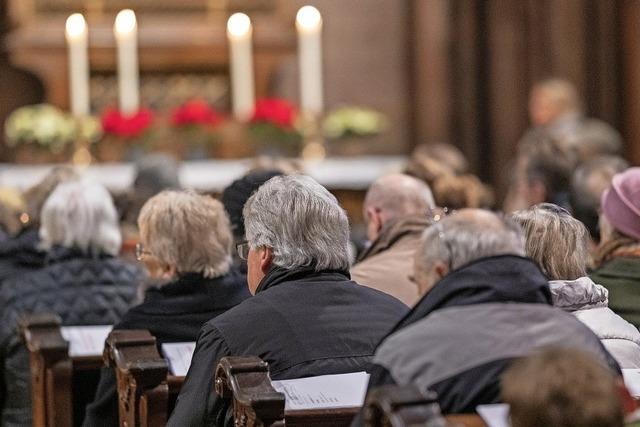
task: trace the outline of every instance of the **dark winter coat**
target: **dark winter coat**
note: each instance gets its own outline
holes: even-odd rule
[[[422,389],[436,391],[443,413],[473,413],[477,405],[500,402],[500,376],[514,359],[525,356],[537,349],[548,346],[568,346],[590,352],[608,364],[615,373],[620,374],[620,368],[592,331],[573,316],[551,305],[551,296],[547,280],[531,260],[515,256],[497,256],[478,260],[450,273],[432,288],[383,342],[376,351],[368,389],[387,384],[416,385]],[[362,420],[359,416],[353,425],[361,425]]]
[[[46,267],[29,273],[9,278],[0,289],[0,360],[3,378],[0,387],[0,401],[4,400],[2,410],[2,426],[31,426],[31,403],[28,354],[17,333],[18,320],[21,316],[32,313],[52,312],[60,316],[64,325],[103,325],[117,323],[128,309],[135,295],[136,286],[143,277],[140,269],[117,258],[107,256],[91,258],[74,251],[55,247],[49,254]]]
[[[7,239],[0,242],[0,287],[4,280],[14,275],[31,271],[44,267],[46,252],[42,251],[38,249],[39,239],[37,229],[33,230],[29,229],[24,231],[16,237]]]
[[[128,311],[120,322],[113,329],[148,329],[155,337],[159,347],[164,343],[181,342],[192,342],[196,340],[199,331],[204,323],[230,309],[250,296],[244,275],[232,271],[226,275],[215,279],[207,279],[198,274],[187,274],[161,287],[147,290],[144,302]],[[87,408],[84,427],[104,426],[119,426],[118,417],[117,389],[115,373],[112,368],[103,368],[99,384],[94,401]]]
[[[362,371],[367,369],[377,343],[407,311],[407,307],[395,298],[351,281],[346,272],[334,271],[316,272],[310,268],[287,270],[276,267],[269,272],[259,285],[255,296],[222,315],[206,323],[200,333],[189,371],[168,426],[183,426],[224,425],[228,403],[217,397],[213,387],[213,372],[219,360],[224,356],[237,355],[256,355],[269,363],[271,378],[276,380]]]

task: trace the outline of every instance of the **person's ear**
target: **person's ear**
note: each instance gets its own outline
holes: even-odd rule
[[[383,221],[381,211],[380,209],[373,207],[369,207],[366,209],[367,223],[367,231],[369,239],[374,240],[378,235],[383,225]]]
[[[273,249],[269,247],[264,247],[259,253],[259,259],[261,271],[265,274],[269,271],[272,266],[273,262]]]
[[[438,278],[439,279],[440,279],[446,276],[450,271],[450,270],[448,265],[441,261],[436,261],[434,266],[434,270]]]
[[[623,380],[621,378],[616,381],[616,386],[620,399],[622,403],[625,415],[628,415],[634,412],[638,409],[638,404],[634,398],[631,395],[629,391],[625,385]]]
[[[164,279],[172,279],[176,276],[177,272],[177,270],[175,266],[166,264],[162,266],[162,270],[161,277]]]

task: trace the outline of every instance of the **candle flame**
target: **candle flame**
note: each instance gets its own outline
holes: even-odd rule
[[[246,34],[251,31],[251,22],[250,17],[243,13],[235,13],[230,16],[227,22],[227,30],[229,34],[237,37],[242,36]]]
[[[317,8],[307,5],[300,8],[297,13],[296,18],[296,24],[301,28],[307,29],[316,28],[322,25],[322,18],[320,13]]]
[[[116,17],[115,22],[115,31],[120,34],[133,32],[135,29],[137,24],[136,20],[136,16],[133,10],[129,9],[124,9],[119,12]]]
[[[77,37],[83,34],[86,30],[87,25],[85,20],[82,14],[78,13],[74,13],[67,18],[66,23],[66,32],[67,36],[72,37]]]

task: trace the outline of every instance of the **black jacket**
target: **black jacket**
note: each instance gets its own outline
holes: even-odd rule
[[[55,248],[48,254],[47,267],[7,279],[0,290],[0,360],[3,378],[0,387],[0,401],[5,395],[2,411],[2,426],[31,426],[31,409],[28,354],[17,332],[18,319],[28,313],[54,312],[60,316],[64,325],[94,325],[113,324],[119,321],[128,308],[135,295],[136,286],[144,277],[140,269],[117,258],[107,256],[91,258],[72,250]]]
[[[287,270],[276,267],[269,272],[259,285],[255,296],[224,314],[206,323],[200,333],[189,371],[168,426],[181,426],[224,425],[228,402],[217,398],[213,386],[214,369],[222,357],[232,355],[256,355],[269,363],[271,377],[277,380],[366,370],[378,341],[408,310],[404,304],[389,295],[357,284],[349,280],[348,273],[336,271],[315,272],[311,269]]]
[[[40,251],[38,247],[39,242],[38,229],[29,229],[24,231],[14,238],[9,238],[0,242],[0,287],[4,280],[14,275],[31,271],[44,267],[46,252]]]
[[[536,349],[549,346],[565,346],[577,348],[594,354],[610,366],[616,373],[621,373],[618,365],[604,348],[596,335],[572,315],[551,306],[551,296],[547,280],[536,265],[529,259],[507,255],[480,259],[452,272],[436,284],[418,303],[376,350],[368,389],[387,384],[414,385],[437,392],[439,402],[444,413],[460,413],[475,412],[476,405],[500,402],[500,376],[515,358],[526,356]],[[359,416],[352,425],[361,425],[363,419]]]
[[[212,280],[197,274],[184,275],[160,288],[152,288],[146,291],[144,302],[128,311],[120,322],[113,329],[148,329],[156,338],[159,348],[163,343],[180,342],[191,342],[196,340],[199,331],[204,323],[230,309],[250,296],[244,275],[232,271],[226,275]],[[103,368],[95,399],[87,408],[86,415],[83,426],[118,426],[118,411],[116,377],[113,368]]]

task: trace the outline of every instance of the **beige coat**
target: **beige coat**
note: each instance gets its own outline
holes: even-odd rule
[[[351,268],[351,278],[358,283],[381,291],[393,296],[409,306],[413,306],[419,299],[417,285],[408,279],[413,272],[414,253],[418,247],[423,231],[430,225],[426,217],[417,217],[413,216],[403,218],[388,224],[383,228],[379,236],[362,256],[360,261]]]

